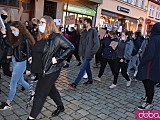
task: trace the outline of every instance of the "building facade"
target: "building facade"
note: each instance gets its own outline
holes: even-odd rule
[[[121,31],[127,29],[127,30],[135,32],[137,30],[145,31],[144,30],[145,23],[144,20],[147,13],[147,7],[148,1],[146,0],[104,0],[102,4],[98,7],[97,16],[96,26],[100,26],[101,27],[106,26],[109,30],[114,29],[118,29],[119,26],[119,31]]]
[[[144,32],[145,34],[149,34],[151,30],[153,25],[157,22],[160,22],[160,0],[149,0],[148,4],[148,8],[147,15],[145,19],[145,27]]]

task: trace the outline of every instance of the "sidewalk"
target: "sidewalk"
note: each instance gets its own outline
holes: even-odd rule
[[[49,97],[37,119],[38,120],[134,120],[134,112],[141,103],[140,99],[144,94],[144,87],[140,81],[132,82],[131,87],[126,87],[126,81],[120,76],[118,80],[117,88],[113,89],[108,89],[112,82],[111,79],[111,70],[107,67],[101,82],[97,81],[94,81],[93,85],[88,86],[84,86],[82,83],[87,80],[83,79],[78,86],[76,90],[72,90],[68,87],[68,83],[72,83],[75,79],[79,71],[79,67],[76,66],[77,62],[73,61],[68,69],[63,69],[59,78],[56,85],[61,94],[62,98],[65,108],[65,112],[60,114],[58,117],[52,118],[51,114],[56,108],[54,103]],[[26,108],[26,104],[24,101],[26,97],[26,92],[21,92],[21,86],[18,85],[17,93],[12,104],[12,109],[10,110],[0,111],[0,120],[26,120],[32,107]],[[0,101],[4,101],[8,94],[9,86],[9,82],[10,78],[2,75],[2,92],[0,95]],[[160,109],[160,89],[156,87],[155,91],[155,95],[153,105],[153,109]],[[98,74],[99,68],[92,68],[93,74],[93,79]]]

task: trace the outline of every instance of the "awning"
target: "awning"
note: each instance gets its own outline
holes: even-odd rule
[[[128,20],[132,22],[139,22],[136,20],[139,20],[134,18],[128,17],[123,18],[126,20]]]
[[[116,13],[110,12],[106,10],[102,9],[101,12],[102,15],[107,15],[108,16],[117,18],[118,16]]]

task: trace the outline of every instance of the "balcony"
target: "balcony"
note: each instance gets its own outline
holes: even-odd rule
[[[160,0],[148,0],[156,4],[160,5]]]
[[[90,1],[98,4],[102,4],[103,2],[103,0],[88,0]]]

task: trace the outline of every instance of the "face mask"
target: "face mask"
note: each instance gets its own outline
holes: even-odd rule
[[[74,27],[75,30],[77,30],[77,27]]]
[[[86,24],[83,24],[83,28],[86,28]]]
[[[121,37],[122,40],[125,40],[125,37]]]
[[[1,18],[4,20],[9,16],[1,14]]]
[[[41,33],[44,33],[45,31],[45,27],[41,26],[38,27],[38,28]]]
[[[33,24],[33,27],[37,27],[37,24]]]
[[[14,36],[18,37],[16,36],[19,36],[19,33],[17,32],[13,33],[14,35]]]

